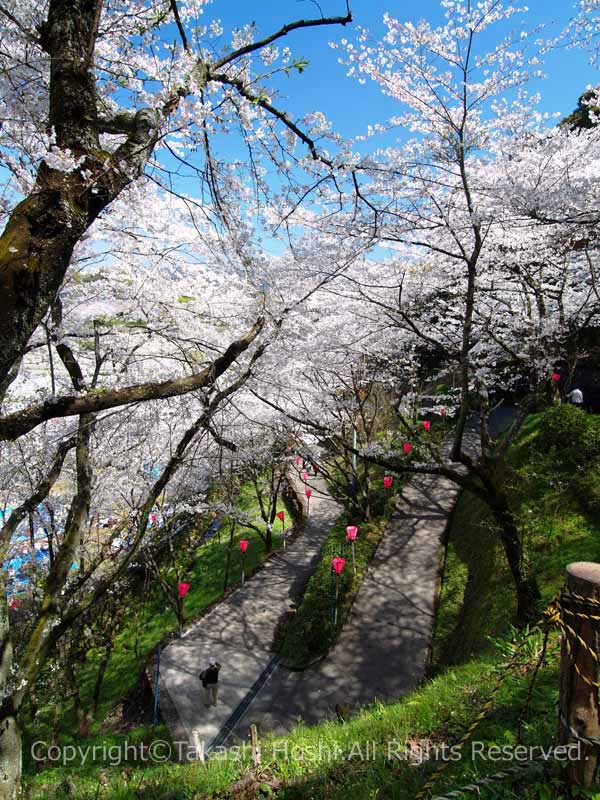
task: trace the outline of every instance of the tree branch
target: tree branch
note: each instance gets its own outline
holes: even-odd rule
[[[4,561],[6,557],[6,550],[16,529],[23,519],[30,513],[45,499],[56,482],[59,478],[66,455],[77,443],[77,437],[73,436],[60,444],[48,473],[39,483],[34,493],[19,506],[13,510],[8,519],[0,530],[0,561]]]
[[[302,28],[339,24],[344,25],[353,21],[352,14],[347,3],[347,13],[345,16],[329,17],[324,17],[320,19],[300,20],[286,24],[276,32],[256,42],[246,45],[223,57],[212,65],[215,69],[219,69],[231,62],[242,56],[261,49],[276,40],[285,36],[292,31]]]
[[[215,395],[202,413],[182,436],[174,452],[150,490],[138,515],[135,534],[131,546],[115,568],[102,575],[92,590],[78,602],[70,598],[71,604],[63,615],[61,621],[52,632],[56,642],[77,617],[93,606],[124,573],[138,551],[146,532],[149,516],[155,503],[181,464],[187,448],[201,429],[206,429],[210,419],[223,401],[238,390],[251,376],[254,364],[261,357],[268,345],[264,343],[255,352],[249,365],[242,375],[228,387]]]
[[[235,87],[240,94],[252,103],[259,106],[267,111],[273,116],[280,121],[290,130],[309,148],[313,160],[322,162],[331,168],[333,167],[333,162],[317,152],[315,141],[302,131],[289,117],[286,113],[281,111],[273,105],[267,98],[260,95],[255,95],[247,89],[242,80],[228,76],[224,73],[214,73],[210,70],[208,80],[217,82]]]
[[[182,41],[184,49],[189,52],[189,47],[187,37],[183,26],[181,20],[176,0],[170,0],[170,6]]]
[[[97,390],[82,396],[67,395],[59,397],[0,418],[0,440],[13,440],[30,431],[43,422],[52,418],[92,413],[133,403],[178,396],[212,385],[250,345],[258,336],[264,325],[264,318],[261,317],[246,335],[228,346],[225,352],[201,372],[180,378],[161,382],[153,382],[116,389]]]

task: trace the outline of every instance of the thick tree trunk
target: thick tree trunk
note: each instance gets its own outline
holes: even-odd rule
[[[8,714],[0,720],[0,800],[17,800],[20,789],[22,762],[22,743],[16,717],[12,714]]]
[[[43,163],[39,170],[37,184],[32,194],[15,208],[0,240],[0,382],[7,378],[13,365],[23,352],[31,335],[52,304],[62,283],[76,244],[101,211],[134,179],[136,173],[127,175],[123,164],[113,164],[116,157],[98,150],[91,155],[86,155],[80,167],[69,173],[49,168]],[[147,148],[142,149],[147,156],[153,146],[158,117],[145,111]],[[84,175],[98,176],[89,180]]]
[[[49,309],[62,283],[76,244],[101,212],[141,172],[156,141],[160,113],[145,109],[120,120],[122,132],[127,134],[128,140],[112,154],[99,149],[99,135],[103,128],[98,116],[93,57],[102,0],[50,0],[47,22],[42,26],[41,44],[50,57],[50,107],[49,124],[55,131],[58,148],[70,150],[81,162],[70,172],[50,168],[42,161],[33,191],[14,210],[0,239],[0,384],[5,381],[24,350],[31,335]]]

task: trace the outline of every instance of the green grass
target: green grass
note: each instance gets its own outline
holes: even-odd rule
[[[266,739],[262,742],[263,770],[262,782],[275,778],[284,784],[277,797],[288,799],[337,800],[383,797],[401,800],[414,796],[430,766],[418,767],[392,757],[395,752],[404,754],[410,746],[425,753],[455,740],[477,712],[482,700],[492,687],[497,677],[497,658],[488,656],[455,668],[395,704],[372,706],[347,723],[328,722],[312,727],[299,726],[285,739]],[[112,800],[154,800],[176,787],[177,798],[235,797],[226,790],[248,771],[249,759],[247,755],[239,761],[210,761],[207,767],[167,765],[131,772],[131,786],[127,785],[120,773],[108,773],[110,783],[100,796]],[[477,733],[480,740],[505,744],[517,742],[513,732],[516,710],[522,706],[527,692],[528,674],[523,671],[507,682],[499,693],[493,714]],[[555,728],[554,718],[547,711],[552,705],[555,687],[555,671],[545,670],[537,687],[524,742],[534,744],[551,743]],[[55,770],[51,776],[55,782],[67,775],[77,779],[80,800],[92,800],[100,771],[72,769]],[[472,778],[471,758],[465,758],[439,786],[454,787]],[[44,783],[42,775],[28,782],[32,790]],[[32,798],[46,798],[42,790],[32,791]],[[247,797],[263,797],[259,791]],[[484,763],[478,766],[484,770],[489,764]]]
[[[298,726],[286,737],[264,739],[262,771],[246,794],[232,790],[232,784],[249,774],[249,761],[210,761],[206,767],[167,765],[133,772],[126,780],[115,770],[109,774],[109,783],[98,796],[106,800],[153,800],[162,796],[190,800],[203,798],[268,797],[275,786],[277,797],[287,800],[411,800],[436,764],[411,765],[406,759],[388,758],[388,748],[413,747],[413,753],[456,743],[482,706],[522,636],[511,627],[516,607],[511,580],[486,509],[474,499],[463,495],[452,520],[434,643],[435,675],[418,690],[389,705],[373,704],[345,723],[325,722],[313,727]],[[576,443],[577,453],[554,450],[548,432],[563,412],[549,412],[531,417],[511,452],[508,474],[512,500],[526,538],[526,554],[538,578],[545,601],[562,585],[565,565],[572,560],[600,560],[600,526],[577,491],[582,475],[596,474],[594,469],[574,470],[571,458],[581,459],[581,443]],[[529,690],[542,640],[541,632],[534,632],[522,649],[519,664],[504,680],[489,713],[473,737],[484,744],[548,746],[555,742],[559,651],[558,636],[551,634],[546,660],[527,704]],[[480,791],[484,800],[561,800],[566,797],[558,775],[538,772],[525,781],[521,778]],[[437,795],[512,765],[506,761],[492,762],[473,757],[467,746],[460,761],[453,763],[435,785]],[[54,770],[53,782],[68,774],[77,778],[78,800],[91,800],[98,789],[97,768],[82,775],[76,770]],[[49,793],[39,788],[45,775],[29,780],[32,800],[45,800]],[[375,743],[375,758],[364,758],[367,743]],[[338,545],[343,526],[339,523],[331,543]],[[573,794],[599,800],[600,792]],[[597,420],[577,420],[577,425],[598,425]],[[600,485],[586,485],[586,492],[600,490]],[[588,466],[594,466],[596,455],[591,455]]]
[[[372,505],[384,510],[381,516],[371,522],[360,522],[343,513],[331,529],[322,547],[318,565],[307,583],[298,609],[289,622],[282,637],[280,650],[287,666],[296,669],[303,669],[311,662],[326,654],[335,641],[351,608],[368,566],[381,539],[391,506],[389,495],[381,489],[373,493]],[[353,568],[352,548],[346,537],[346,527],[351,524],[360,527],[354,547],[356,572]],[[335,577],[332,567],[333,557],[342,557],[347,559],[340,577]],[[336,583],[337,587],[337,623],[332,620],[332,610],[336,603]]]
[[[356,572],[353,571],[352,550],[346,539],[346,527],[350,523],[344,514],[332,528],[322,548],[320,561],[308,582],[299,607],[287,626],[280,650],[288,666],[298,669],[303,668],[313,660],[325,654],[336,640],[362,581],[367,566],[380,540],[385,520],[359,525],[359,533],[355,542]],[[335,577],[331,566],[333,557],[342,557],[347,560],[340,577]],[[337,603],[337,625],[331,618],[332,609],[335,605],[335,584],[338,588]]]
[[[588,513],[574,490],[574,479],[569,460],[563,449],[564,462],[548,442],[548,426],[558,412],[553,411],[530,416],[509,455],[507,477],[510,486],[513,508],[517,515],[525,546],[525,556],[533,567],[542,596],[542,605],[551,599],[563,582],[565,566],[573,561],[600,561],[600,521]],[[468,493],[463,493],[454,511],[446,555],[445,568],[434,639],[434,659],[438,666],[460,663],[490,648],[489,636],[507,634],[514,619],[516,604],[512,581],[490,512],[482,501]],[[598,421],[571,407],[564,407],[558,411],[559,417],[571,417],[573,412],[582,415],[591,428],[598,427]],[[580,453],[580,443],[575,441],[575,446]],[[595,489],[600,492],[600,478]]]

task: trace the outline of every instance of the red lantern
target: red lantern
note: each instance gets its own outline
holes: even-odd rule
[[[404,443],[403,446],[403,450],[406,455],[410,454],[410,453],[413,448],[412,444],[408,443]]]
[[[423,426],[423,427],[426,432],[429,432],[431,427],[431,422],[427,420],[426,420],[422,422]]]
[[[11,609],[15,609],[19,608],[20,604],[20,602],[18,598],[13,598],[10,603],[10,607]]]
[[[332,566],[336,574],[339,575],[342,573],[345,563],[345,559],[341,557],[335,557],[332,561]]]
[[[307,471],[303,471],[301,475],[303,481],[307,481],[308,479],[308,473]]]
[[[384,476],[383,481],[383,485],[385,489],[390,489],[392,486],[393,482],[393,478],[390,476]]]
[[[349,541],[353,541],[356,539],[358,532],[358,527],[356,526],[349,526],[346,528],[347,538]]]
[[[241,540],[239,541],[239,545],[240,551],[244,554],[245,554],[248,548],[249,541],[247,540]]]
[[[306,488],[305,493],[307,498],[310,499],[311,495],[312,495],[312,491],[310,488]]]
[[[295,462],[296,466],[300,466],[301,462],[301,457],[298,455],[296,455]]]
[[[313,465],[313,470],[315,477],[318,473],[318,469],[317,465]]]
[[[559,373],[553,372],[551,376],[551,380],[556,383],[557,382],[559,381],[561,377]]]
[[[178,594],[179,598],[183,599],[189,591],[191,584],[186,582],[182,582],[178,583]]]
[[[276,515],[279,520],[283,523],[285,518],[285,512],[283,511],[279,511]]]
[[[152,523],[156,523],[157,519],[157,517],[156,513],[152,513],[151,515],[151,519]]]

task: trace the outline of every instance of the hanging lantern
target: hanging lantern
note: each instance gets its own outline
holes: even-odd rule
[[[561,377],[559,373],[553,372],[551,376],[551,380],[555,383],[557,383],[560,379]]]
[[[408,443],[404,443],[403,446],[403,450],[406,455],[410,454],[410,453],[413,448],[412,444]]]
[[[182,582],[178,583],[178,598],[183,599],[189,591],[191,584],[186,582]]]
[[[281,522],[281,526],[283,534],[283,544],[284,550],[286,547],[286,543],[285,522],[284,524],[285,517],[285,513],[282,509],[281,511],[277,512],[276,516]]]
[[[10,603],[10,607],[11,609],[15,609],[19,608],[20,604],[20,602],[18,598],[13,598]]]
[[[393,478],[390,476],[384,476],[383,481],[383,485],[385,489],[389,489],[392,487],[393,483]]]
[[[301,475],[303,481],[307,481],[308,479],[308,473],[307,471],[303,471]]]
[[[351,542],[352,554],[352,559],[353,573],[356,574],[356,565],[355,546],[355,542],[358,532],[358,526],[348,526],[346,529],[347,539]]]
[[[298,455],[296,455],[295,462],[296,466],[300,466],[301,464],[301,457]]]
[[[347,538],[349,541],[353,541],[356,539],[358,532],[358,527],[356,526],[348,526],[346,529]]]
[[[307,498],[310,499],[311,495],[312,495],[312,491],[310,488],[306,488],[305,493]]]
[[[316,464],[314,465],[313,466],[313,470],[315,477],[318,473],[318,468]]]
[[[239,544],[240,551],[244,554],[247,552],[249,541],[247,540],[241,540],[240,539]]]
[[[345,563],[346,559],[339,557],[335,557],[332,561],[332,566],[334,571],[338,576],[342,573]]]
[[[422,424],[425,431],[428,432],[429,432],[431,427],[431,423],[429,420],[425,420]]]

